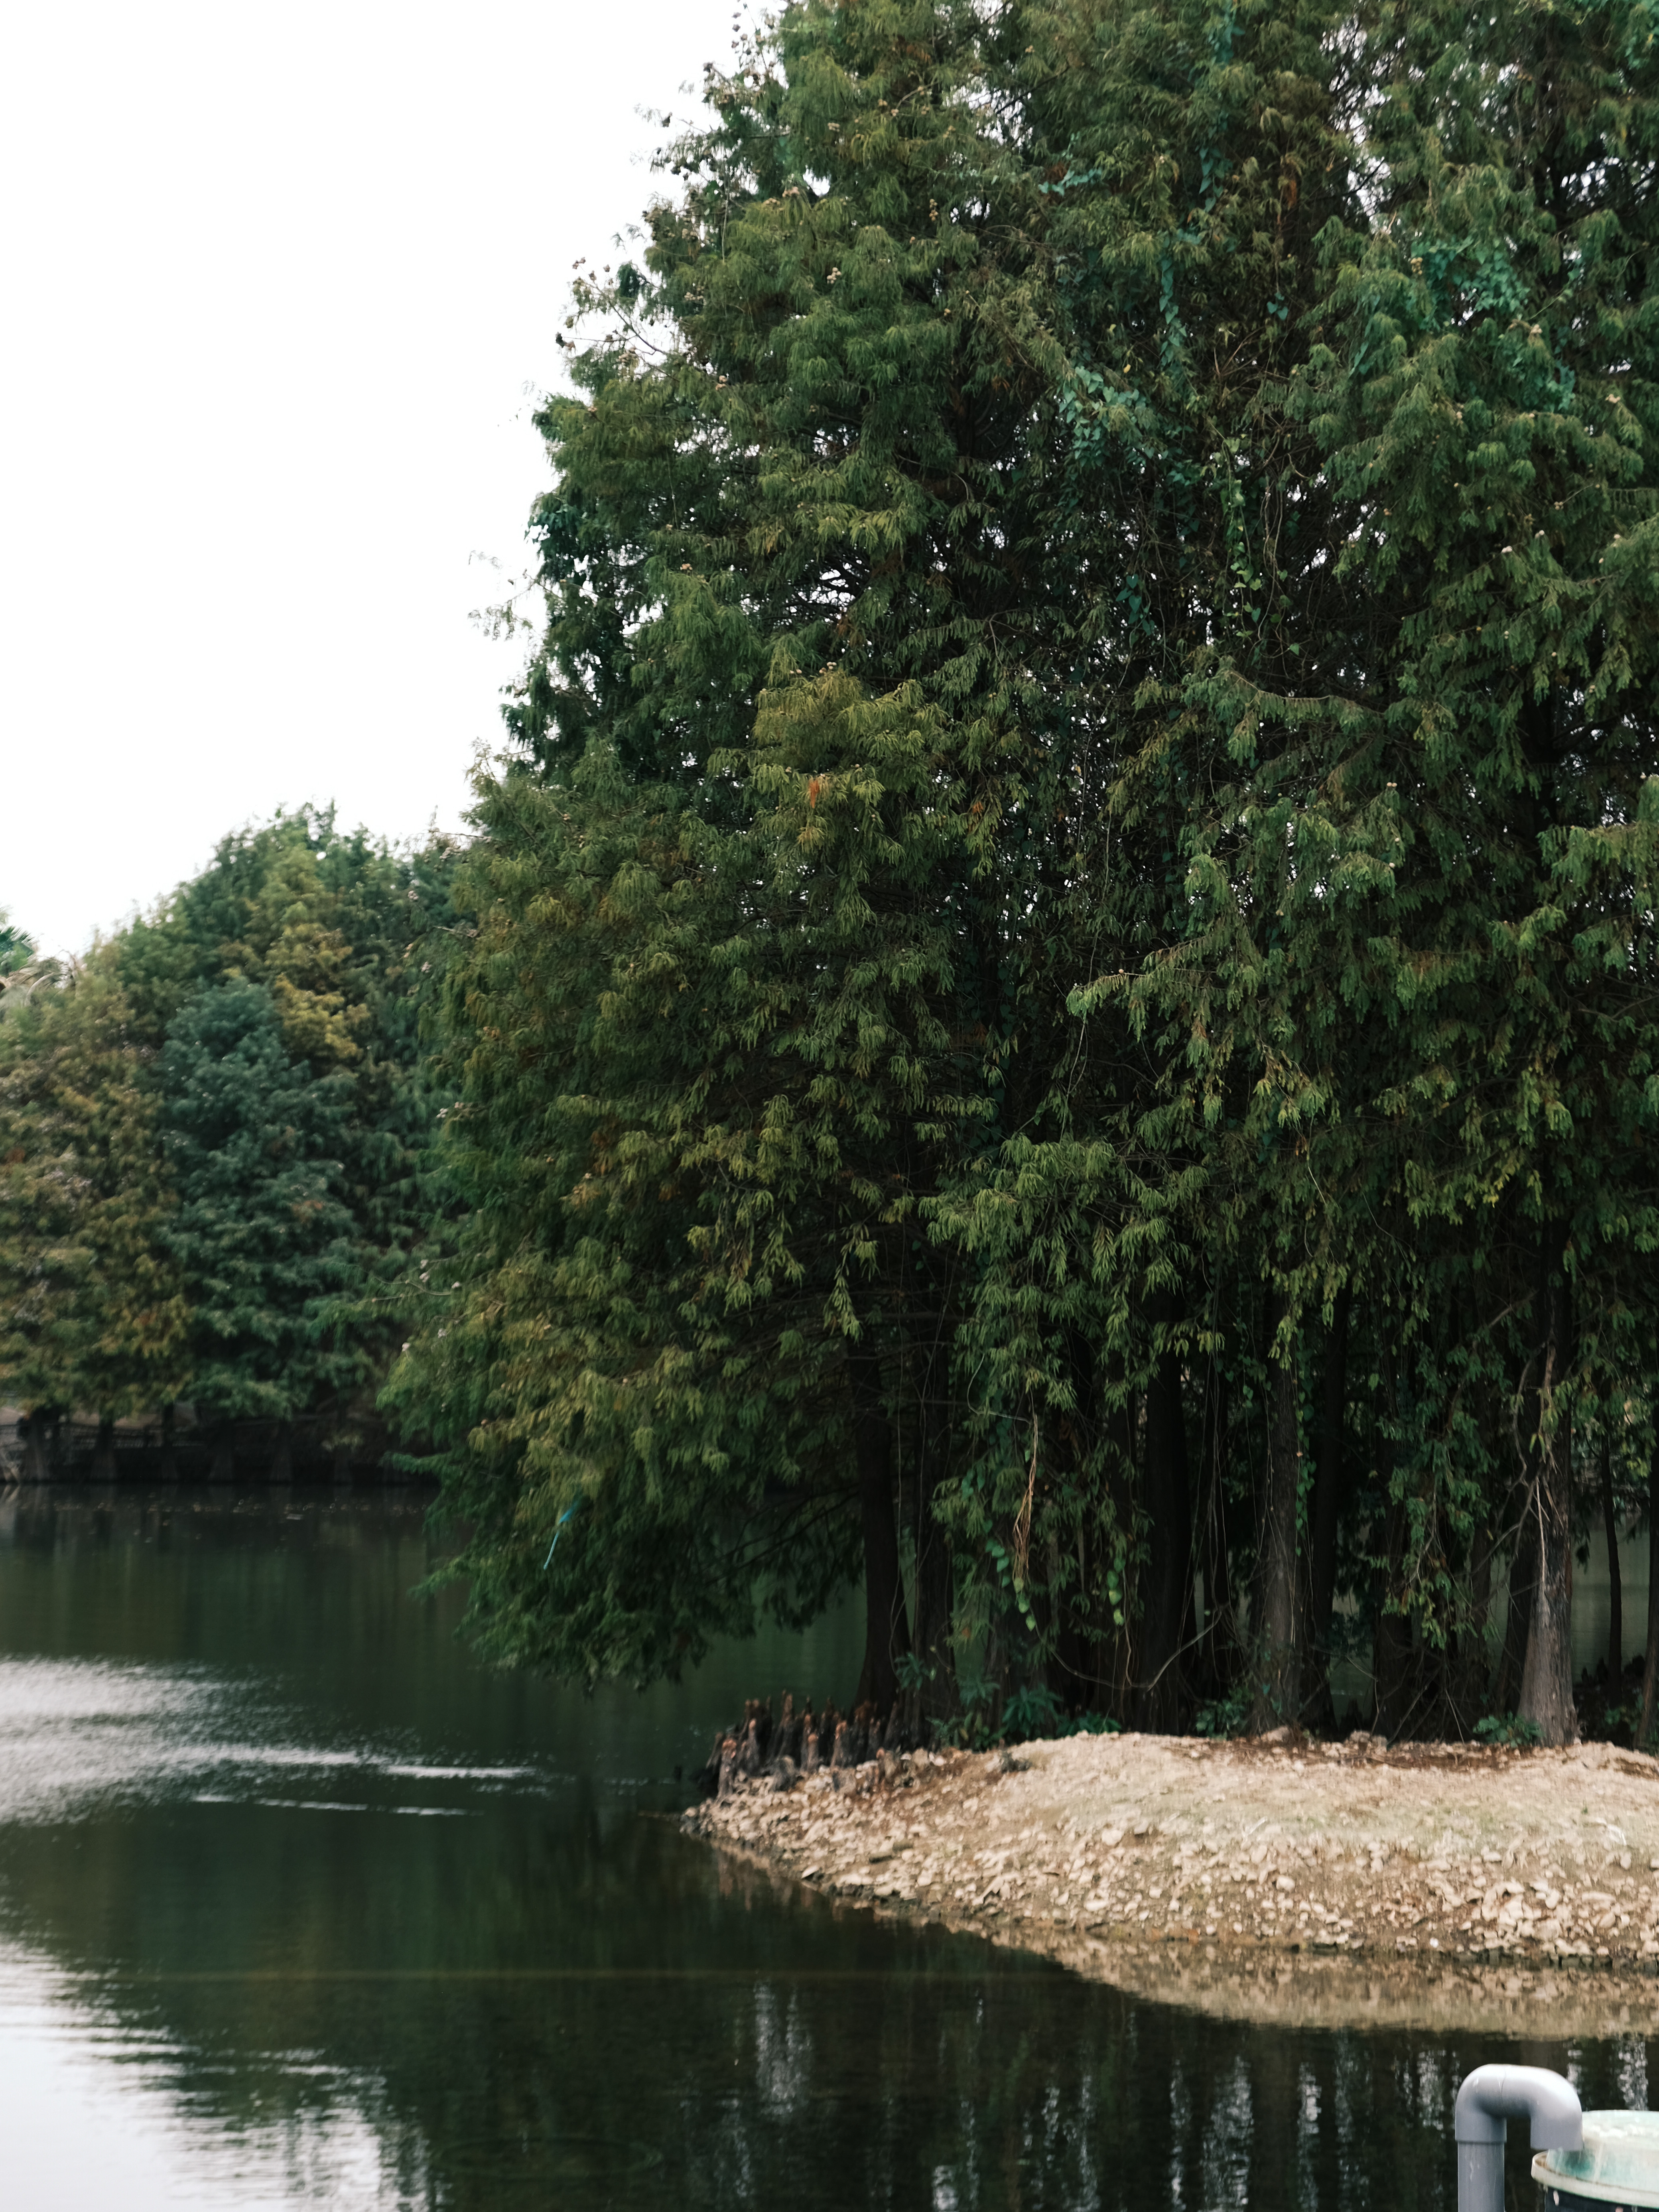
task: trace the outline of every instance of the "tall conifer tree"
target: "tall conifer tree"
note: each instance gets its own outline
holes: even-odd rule
[[[1638,8],[1508,6],[1475,27],[1399,11],[1089,0],[1009,8],[812,0],[707,86],[713,118],[665,155],[681,195],[651,211],[644,252],[575,288],[595,337],[543,416],[556,483],[535,515],[550,623],[510,716],[514,756],[484,783],[465,892],[478,929],[448,987],[451,1151],[472,1207],[456,1298],[419,1332],[395,1395],[446,1439],[481,1626],[498,1651],[580,1672],[649,1671],[746,1616],[757,1577],[802,1603],[862,1559],[872,1614],[862,1686],[949,1707],[960,1684],[1181,1725],[1200,1694],[1265,1722],[1323,1710],[1338,1578],[1371,1620],[1377,1710],[1391,1729],[1479,1708],[1493,1564],[1509,1561],[1522,1710],[1552,1737],[1572,1728],[1564,1611],[1573,1398],[1589,1383],[1651,1404],[1652,1060],[1651,48]]]

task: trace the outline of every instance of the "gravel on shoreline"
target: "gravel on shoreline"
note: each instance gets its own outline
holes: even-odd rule
[[[726,1797],[687,1809],[684,1827],[840,1901],[976,1932],[1133,1990],[1239,2016],[1512,2025],[1529,2002],[1550,2013],[1534,2033],[1659,2031],[1659,1760],[1599,1744],[1557,1752],[1380,1742],[1362,1735],[1340,1746],[1218,1742],[1125,1735],[1036,1742],[998,1753],[916,1753],[781,1785],[769,1775],[737,1782]]]

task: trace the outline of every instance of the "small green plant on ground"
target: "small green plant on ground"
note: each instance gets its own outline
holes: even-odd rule
[[[1253,1701],[1249,1686],[1242,1684],[1224,1696],[1199,1706],[1194,1723],[1196,1735],[1213,1738],[1236,1737],[1246,1732]]]
[[[1011,1692],[1004,1699],[1000,1717],[995,1716],[995,1686],[988,1677],[965,1674],[960,1685],[963,1711],[954,1720],[939,1725],[939,1741],[968,1750],[992,1749],[1010,1742],[1120,1733],[1120,1724],[1111,1717],[1091,1712],[1068,1717],[1056,1695],[1044,1685],[1031,1685]]]
[[[1017,1741],[1054,1735],[1065,1717],[1060,1701],[1045,1685],[1032,1685],[1012,1692],[1005,1701],[1002,1733],[1007,1739]]]
[[[1511,1713],[1504,1715],[1488,1715],[1475,1723],[1474,1733],[1478,1741],[1494,1747],[1526,1747],[1536,1746],[1541,1741],[1541,1731],[1535,1723]]]

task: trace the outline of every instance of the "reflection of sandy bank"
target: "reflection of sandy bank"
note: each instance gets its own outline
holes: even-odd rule
[[[1659,1980],[1584,1967],[1471,1963],[1442,1966],[1303,1954],[1250,1956],[1215,1948],[1087,1943],[1042,1946],[1047,1954],[1085,1974],[1158,2002],[1184,2005],[1219,2018],[1326,2027],[1380,2027],[1533,2036],[1547,2039],[1659,2033]]]
[[[847,1902],[973,1931],[1142,1995],[1232,2019],[1510,2033],[1523,2023],[1547,2037],[1659,2031],[1659,1761],[1600,1746],[1527,1753],[1441,1746],[1217,1744],[1128,1736],[1027,1745],[1018,1754],[910,1759],[775,1790],[764,1778],[687,1815],[688,1826]]]

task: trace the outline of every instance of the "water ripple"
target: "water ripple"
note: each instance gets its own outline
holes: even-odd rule
[[[404,1746],[295,1741],[295,1715],[270,1701],[259,1688],[199,1667],[58,1659],[0,1659],[0,1823],[38,1825],[133,1801],[235,1802],[319,1810],[458,1813],[464,1806],[393,1803],[389,1796],[347,1803],[333,1794],[343,1778],[372,1784],[450,1789],[543,1790],[556,1778],[530,1765],[475,1765],[411,1758]],[[302,1794],[309,1775],[318,1778],[319,1796]]]

